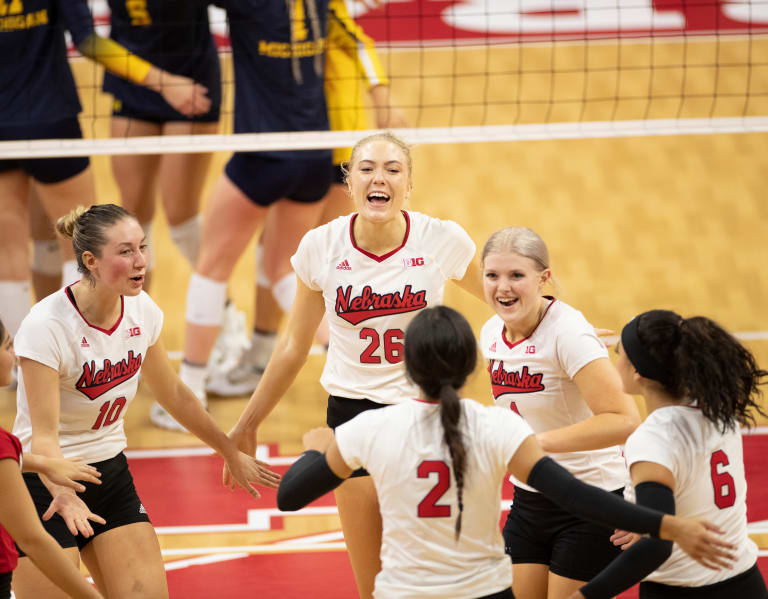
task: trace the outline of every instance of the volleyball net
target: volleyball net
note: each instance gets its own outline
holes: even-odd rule
[[[347,3],[354,19],[374,41],[389,78],[393,105],[402,110],[410,126],[400,134],[411,143],[476,142],[571,138],[754,132],[768,131],[768,0],[385,0]],[[72,63],[84,108],[80,121],[87,139],[0,142],[0,155],[11,157],[57,155],[188,152],[341,147],[351,145],[365,133],[352,131],[232,134],[232,73],[226,13],[211,7],[209,20],[219,48],[223,69],[222,121],[219,135],[109,138],[110,99],[101,92],[101,69],[92,62],[73,56]],[[105,1],[91,3],[100,34],[108,35],[109,12]]]

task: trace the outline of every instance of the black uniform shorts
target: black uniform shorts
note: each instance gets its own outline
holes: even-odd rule
[[[50,184],[62,182],[84,171],[89,165],[89,157],[79,157],[16,158],[0,160],[0,173],[12,170],[22,170],[38,182],[45,184]],[[48,139],[82,139],[82,133],[77,116],[67,119],[53,122],[16,125],[0,125],[0,141]]]
[[[122,452],[113,458],[92,464],[101,474],[101,485],[85,482],[86,491],[77,494],[94,514],[99,515],[107,521],[105,525],[95,522],[90,522],[95,535],[85,538],[79,534],[75,536],[71,534],[64,520],[59,514],[55,514],[50,520],[42,522],[44,529],[64,548],[77,546],[80,551],[96,536],[109,530],[138,522],[151,522],[137,494],[125,455]],[[41,519],[53,498],[36,473],[25,473],[23,476],[38,513]],[[25,555],[17,545],[20,558]]]
[[[367,410],[383,408],[390,404],[382,404],[366,399],[355,399],[329,395],[326,420],[328,426],[333,429],[350,420],[359,414]],[[368,470],[361,468],[354,471],[349,477],[369,476]]]
[[[266,207],[282,199],[305,203],[313,203],[322,200],[330,186],[332,173],[329,160],[325,158],[296,158],[280,159],[261,155],[257,152],[235,152],[226,165],[225,172],[229,179],[255,204]]]
[[[576,580],[589,581],[617,556],[621,553],[621,549],[610,542],[613,529],[588,522],[563,509],[540,493],[532,492],[515,486],[513,504],[503,529],[506,553],[511,556],[513,564],[531,563],[548,565],[551,572],[562,577]],[[623,489],[612,492],[623,498]]]

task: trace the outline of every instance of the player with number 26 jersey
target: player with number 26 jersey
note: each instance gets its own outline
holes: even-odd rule
[[[64,458],[78,457],[90,464],[114,457],[126,447],[123,414],[136,393],[141,365],[147,349],[156,342],[162,328],[163,312],[146,293],[122,297],[122,314],[111,329],[107,330],[90,325],[79,311],[69,286],[58,291],[35,305],[23,322],[14,340],[17,355],[40,363],[57,371],[60,382],[59,442]],[[25,452],[30,450],[32,431],[23,376],[20,372],[17,400],[17,415],[13,431],[21,441]]]
[[[475,253],[475,244],[458,224],[411,211],[403,211],[408,226],[402,245],[385,255],[377,256],[358,247],[352,234],[356,214],[341,217],[306,234],[291,262],[300,280],[312,290],[322,291],[330,326],[330,344],[321,383],[330,395],[348,398],[366,398],[376,403],[391,404],[416,395],[418,390],[403,376],[403,349],[404,331],[411,320],[422,308],[442,303],[445,282],[449,279],[462,279]]]

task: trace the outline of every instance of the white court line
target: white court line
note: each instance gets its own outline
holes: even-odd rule
[[[196,525],[154,527],[157,535],[168,535],[198,533],[233,532],[260,531],[271,531],[271,518],[276,517],[309,516],[325,516],[338,514],[338,509],[336,505],[330,506],[307,507],[295,512],[283,512],[276,508],[252,509],[247,509],[247,523],[228,524]]]
[[[336,541],[344,541],[343,531],[334,531],[334,532],[311,535],[279,541],[272,544],[275,546],[291,546],[295,545],[300,546],[315,544],[319,542]]]
[[[249,556],[249,553],[245,552],[239,552],[237,553],[232,553],[214,554],[193,558],[183,560],[179,560],[171,562],[166,562],[164,565],[166,571],[176,570],[198,565],[202,565],[244,558]]]
[[[205,447],[192,447],[190,448],[166,448],[125,450],[124,452],[127,458],[132,459],[180,458],[189,457],[202,457],[214,455],[215,453],[211,448]],[[269,447],[265,445],[258,445],[255,457],[273,466],[280,466],[285,465],[289,466],[295,462],[300,456],[269,456]]]
[[[271,544],[273,545],[253,545],[221,547],[205,547],[174,549],[165,549],[161,550],[162,556],[199,555],[228,554],[235,552],[246,552],[252,554],[281,553],[292,553],[299,547]],[[321,543],[301,545],[301,551],[346,550],[346,545],[342,542],[332,542],[330,543]]]

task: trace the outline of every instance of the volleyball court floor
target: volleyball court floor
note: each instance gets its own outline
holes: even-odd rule
[[[274,490],[262,490],[262,499],[255,501],[243,491],[228,492],[220,486],[221,460],[206,449],[129,450],[128,456],[139,492],[160,537],[165,559],[171,597],[189,599],[224,597],[232,599],[249,599],[256,596],[268,599],[311,598],[323,599],[356,597],[354,581],[345,550],[332,494],[327,495],[297,513],[281,513],[276,507]],[[744,436],[745,462],[749,482],[748,517],[751,532],[768,532],[768,500],[764,492],[768,478],[768,435],[766,431]],[[259,446],[259,455],[282,474],[297,456],[282,456],[275,445]],[[505,518],[512,495],[512,485],[506,482],[502,494]],[[762,548],[759,565],[768,578],[768,550]],[[622,595],[622,599],[634,599],[638,595],[635,588]]]

